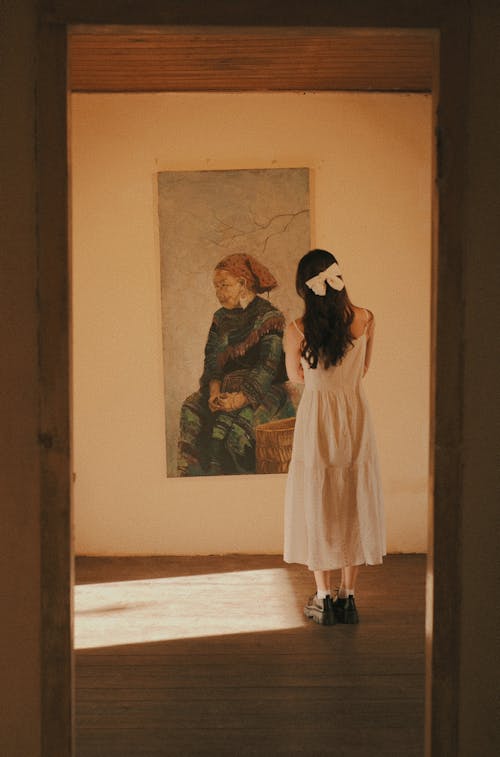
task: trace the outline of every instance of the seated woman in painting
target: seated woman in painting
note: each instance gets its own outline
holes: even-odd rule
[[[295,410],[285,389],[286,375],[282,342],[284,318],[281,312],[259,294],[270,291],[278,284],[268,269],[251,256],[237,253],[225,257],[216,266],[213,279],[216,295],[222,307],[215,312],[205,348],[204,370],[200,380],[200,389],[184,401],[181,411],[178,457],[178,472],[180,476],[190,476],[255,473],[255,426],[272,420],[295,416]]]

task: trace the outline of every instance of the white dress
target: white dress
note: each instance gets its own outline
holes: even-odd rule
[[[367,339],[366,332],[349,348],[340,364],[326,369],[320,365],[314,370],[302,359],[304,371],[304,389],[297,413],[292,454],[286,486],[285,512],[284,561],[306,564],[311,570],[327,570],[356,565],[381,563],[386,550],[384,511],[376,444],[369,410],[362,384]]]

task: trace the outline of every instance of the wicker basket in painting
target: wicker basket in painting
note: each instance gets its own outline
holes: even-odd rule
[[[256,426],[256,473],[287,473],[291,457],[295,422],[295,417],[281,420],[277,420]]]

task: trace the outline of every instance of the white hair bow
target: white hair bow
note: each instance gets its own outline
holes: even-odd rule
[[[322,296],[326,296],[326,284],[328,283],[335,290],[340,291],[345,287],[344,283],[340,277],[341,273],[339,265],[336,263],[333,264],[315,276],[305,282],[308,287],[317,295]]]

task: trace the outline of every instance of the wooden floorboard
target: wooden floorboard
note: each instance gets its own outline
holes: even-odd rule
[[[415,757],[423,755],[424,639],[425,557],[420,555],[388,556],[383,566],[362,569],[357,596],[361,620],[359,626],[320,627],[302,617],[302,603],[312,591],[310,574],[300,566],[285,566],[277,556],[231,556],[225,557],[161,558],[77,558],[75,636],[81,640],[76,652],[77,757],[145,757],[205,755],[270,755],[342,755],[346,757]]]

